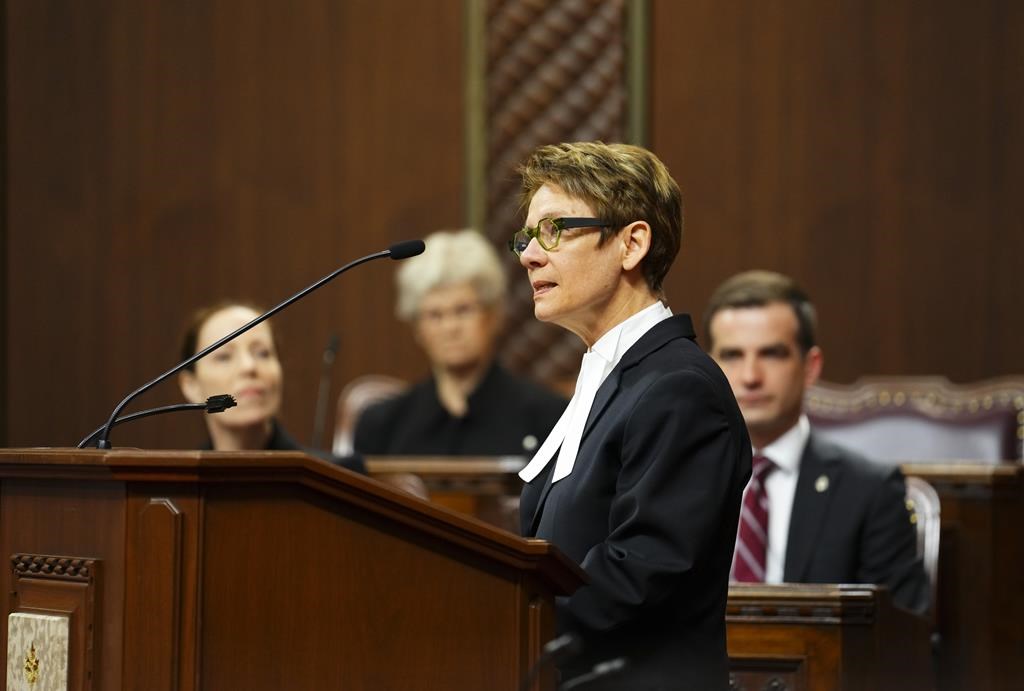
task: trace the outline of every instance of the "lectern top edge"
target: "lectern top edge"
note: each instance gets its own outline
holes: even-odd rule
[[[0,480],[28,479],[69,480],[76,482],[128,482],[137,488],[156,483],[196,486],[197,495],[206,494],[210,486],[296,485],[377,516],[476,553],[491,561],[525,573],[535,573],[558,594],[571,593],[584,581],[583,570],[549,543],[526,540],[469,516],[429,503],[384,483],[298,452],[288,451],[233,452],[120,449],[110,450],[56,448],[0,449]]]

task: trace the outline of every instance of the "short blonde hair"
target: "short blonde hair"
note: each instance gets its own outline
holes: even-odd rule
[[[652,291],[660,292],[664,278],[679,252],[683,229],[683,207],[680,189],[664,164],[650,151],[641,147],[618,143],[608,144],[596,141],[554,144],[540,147],[520,166],[522,207],[526,208],[537,191],[545,184],[555,185],[570,196],[586,202],[598,217],[611,226],[601,230],[601,244],[633,221],[645,221],[650,225],[652,233],[650,249],[641,264],[643,275]]]
[[[481,302],[488,307],[493,307],[504,299],[507,284],[506,273],[493,244],[474,228],[455,231],[439,231],[431,234],[425,238],[425,251],[420,255],[404,261],[395,276],[398,293],[396,312],[398,319],[411,322],[417,315],[421,301],[429,293],[437,288],[468,282],[474,287]]]

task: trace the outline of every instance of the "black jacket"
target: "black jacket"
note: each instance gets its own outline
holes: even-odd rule
[[[367,408],[359,418],[354,435],[354,449],[364,455],[441,455],[522,456],[531,454],[544,439],[561,415],[567,402],[562,398],[524,379],[514,377],[495,363],[468,399],[468,410],[463,417],[452,416],[439,402],[433,377],[422,381],[403,394]]]
[[[602,685],[588,685],[587,689],[690,689],[712,691],[728,689],[725,617],[730,567],[742,493],[751,471],[751,447],[747,431],[729,384],[718,366],[696,345],[690,317],[682,314],[657,324],[628,350],[596,394],[572,474],[551,486],[549,480],[554,462],[523,489],[521,503],[522,534],[547,539],[584,567],[590,581],[570,597],[557,600],[560,632],[574,631],[583,637],[584,652],[561,667],[563,681],[585,672],[596,663],[620,656],[628,657],[628,670]]]
[[[905,481],[898,467],[875,464],[853,452],[820,438],[812,432],[802,456],[794,498],[784,566],[784,581],[810,583],[874,583],[888,586],[894,603],[911,611],[924,612],[930,603],[929,583],[916,549],[916,532],[905,504]]]

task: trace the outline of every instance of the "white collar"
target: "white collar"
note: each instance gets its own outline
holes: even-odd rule
[[[658,323],[672,316],[671,310],[658,301],[621,322],[604,334],[591,348],[585,357],[577,380],[576,391],[562,415],[532,459],[519,474],[524,481],[531,482],[549,462],[557,455],[556,467],[552,475],[552,483],[557,482],[572,472],[585,426],[598,389],[626,352],[648,331]]]
[[[801,415],[797,423],[777,439],[763,448],[754,450],[755,455],[762,455],[767,457],[780,469],[786,472],[794,473],[799,471],[801,458],[808,440],[810,432],[810,424],[806,415]]]
[[[596,353],[611,366],[606,369],[606,375],[621,359],[626,352],[648,331],[658,323],[672,316],[672,311],[659,300],[629,317],[613,327],[598,339],[589,350]]]

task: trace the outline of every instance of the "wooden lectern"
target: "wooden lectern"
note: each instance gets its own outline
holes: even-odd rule
[[[0,570],[0,586],[7,595],[7,612],[67,616],[67,689],[193,691],[344,689],[354,691],[514,691],[555,631],[553,599],[581,585],[583,571],[546,543],[522,539],[477,520],[419,500],[376,481],[295,452],[228,453],[121,450],[0,449],[0,543],[11,564]],[[36,648],[9,652],[8,675],[47,660]],[[553,689],[553,674],[546,674],[537,688]],[[9,640],[5,622],[2,650],[25,637]]]

